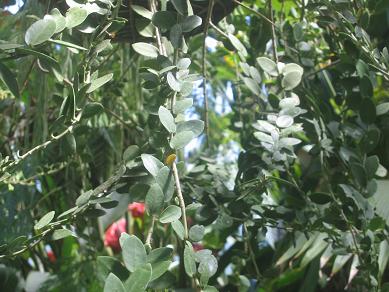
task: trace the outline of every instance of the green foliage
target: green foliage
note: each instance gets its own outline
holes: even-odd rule
[[[42,291],[84,290],[89,291],[160,291],[186,288],[207,291],[333,291],[345,288],[351,291],[385,291],[387,287],[388,242],[387,169],[389,165],[388,100],[389,60],[386,18],[389,7],[387,1],[335,1],[321,0],[299,1],[195,1],[183,0],[132,2],[118,0],[62,1],[27,0],[14,16],[0,9],[0,291],[20,291],[39,286]],[[146,213],[139,209],[132,202],[145,204]]]

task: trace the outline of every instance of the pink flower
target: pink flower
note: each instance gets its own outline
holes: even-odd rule
[[[119,220],[110,225],[107,229],[105,233],[104,245],[107,246],[111,247],[112,250],[116,253],[120,251],[121,249],[119,241],[120,235],[124,232],[126,232],[126,223],[127,225],[125,218],[123,218]]]
[[[143,218],[145,211],[145,205],[146,204],[142,203],[135,202],[128,205],[128,211],[130,211],[132,216],[132,217],[137,218]]]

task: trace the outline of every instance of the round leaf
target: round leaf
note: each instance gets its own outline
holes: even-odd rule
[[[202,240],[204,236],[205,229],[204,226],[200,225],[195,225],[191,227],[189,231],[189,237],[192,241],[197,242]]]
[[[293,71],[288,71],[284,76],[282,80],[282,86],[283,86],[285,90],[291,90],[298,86],[301,81],[302,76],[302,72],[297,70]]]

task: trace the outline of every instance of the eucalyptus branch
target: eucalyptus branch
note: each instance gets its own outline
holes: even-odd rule
[[[208,33],[208,31],[211,20],[214,4],[214,0],[210,0],[209,2],[207,14],[204,26],[203,38],[202,57],[202,65],[203,85],[204,107],[204,120],[205,126],[204,128],[206,136],[206,141],[208,148],[209,146],[209,117],[208,115],[209,109],[207,91],[206,62],[206,54],[207,50],[206,45],[206,40]]]

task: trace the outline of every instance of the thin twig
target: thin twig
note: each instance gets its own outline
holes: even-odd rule
[[[212,13],[214,5],[214,0],[210,0],[209,2],[207,16],[206,15],[206,20],[204,26],[203,38],[202,59],[202,65],[203,85],[204,107],[204,120],[205,124],[204,129],[206,137],[206,144],[208,148],[209,146],[209,117],[208,115],[209,109],[207,91],[207,84],[206,79],[207,81],[206,72],[206,54],[207,50],[206,45],[206,40],[208,33],[209,26],[211,21]]]
[[[233,2],[241,6],[255,14],[269,23],[274,26],[274,22],[261,13],[246,5],[236,0],[233,0]]]
[[[175,161],[172,164],[172,168],[176,186],[177,192],[177,197],[178,197],[181,210],[182,214],[182,220],[184,227],[185,239],[189,238],[188,229],[186,214],[186,210],[185,203],[182,192],[179,177],[178,172]]]
[[[148,231],[145,243],[145,245],[149,246],[151,249],[151,242],[154,229],[155,221],[156,221],[156,217],[154,215],[152,218],[151,225]]]
[[[321,72],[322,71],[326,70],[334,66],[335,66],[340,63],[340,59],[336,60],[328,65],[319,69],[304,76],[304,78],[308,78]]]
[[[228,38],[228,35],[225,33],[211,21],[209,23],[212,28],[214,29],[220,34],[226,38]]]

